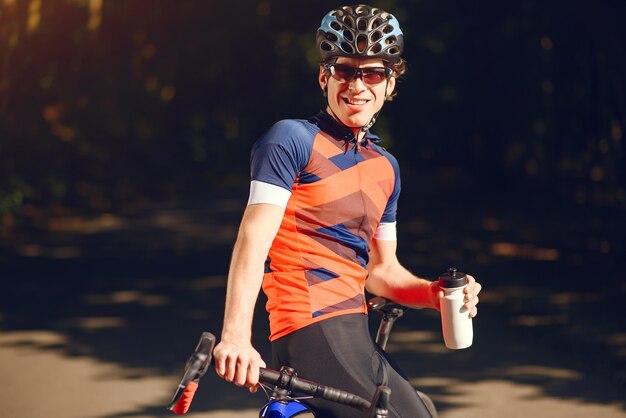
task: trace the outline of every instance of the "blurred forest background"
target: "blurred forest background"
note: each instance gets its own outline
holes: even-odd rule
[[[277,119],[309,116],[322,105],[317,83],[314,32],[324,11],[338,5],[333,1],[238,1],[236,8],[229,2],[201,1],[1,0],[0,5],[0,220],[5,238],[18,228],[43,226],[50,215],[65,210],[100,212],[127,210],[157,200],[198,193],[217,187],[246,185],[248,178],[248,155],[252,142]],[[485,196],[534,187],[563,199],[563,205],[592,205],[624,207],[626,179],[624,132],[626,124],[626,53],[624,49],[626,5],[621,1],[484,2],[473,4],[457,1],[375,1],[396,14],[403,26],[410,71],[399,87],[399,98],[385,109],[374,130],[386,139],[384,145],[398,156],[407,182],[423,173],[440,173]]]
[[[40,394],[53,402],[78,389],[94,395],[69,399],[76,416],[121,417],[158,415],[199,332],[207,328],[219,334],[229,256],[247,196],[249,152],[254,141],[278,119],[309,117],[321,108],[314,34],[324,13],[341,4],[325,0],[241,0],[236,2],[189,0],[0,0],[0,330],[0,372],[15,382],[0,395],[2,405],[44,408],[42,416],[55,417],[50,403],[31,401]],[[528,397],[513,390],[492,408],[468,415],[474,399],[487,404],[492,383],[499,391],[531,386],[573,413],[531,410],[533,416],[623,416],[626,381],[626,282],[622,266],[626,249],[626,2],[622,0],[521,0],[509,2],[446,0],[377,0],[372,3],[396,14],[404,31],[409,74],[399,83],[397,99],[387,104],[373,130],[400,162],[403,183],[399,209],[399,256],[406,266],[432,279],[452,264],[477,276],[484,285],[474,347],[462,353],[443,352],[437,318],[403,319],[394,350],[411,376],[449,379],[414,381],[436,397],[439,408],[469,416],[511,416],[511,410],[527,411]],[[260,405],[213,378],[214,398],[199,401],[199,410],[252,407]],[[116,366],[114,389],[101,388],[101,375],[76,378],[67,363],[93,358]],[[64,354],[57,369],[36,389],[41,376],[13,372],[31,349],[49,371],[51,352]],[[266,321],[257,321],[254,339],[263,355],[268,356]],[[137,406],[142,379],[162,377],[161,392],[151,387],[142,392],[146,402]],[[606,408],[617,403],[616,415],[600,415],[583,407]],[[475,384],[468,402],[456,400],[467,382]],[[406,331],[428,330],[431,340],[410,340],[420,333]],[[36,373],[33,356],[20,371]],[[130,380],[134,388],[117,393]],[[57,417],[69,417],[61,407]]]

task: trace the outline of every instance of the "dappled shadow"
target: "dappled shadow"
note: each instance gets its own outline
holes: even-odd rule
[[[442,411],[480,403],[479,399],[470,400],[460,395],[468,383],[490,383],[502,390],[501,384],[518,385],[519,401],[549,397],[576,402],[586,402],[600,405],[621,404],[623,409],[625,359],[623,355],[623,345],[606,344],[602,339],[619,331],[624,326],[614,319],[600,331],[592,325],[576,327],[570,323],[578,319],[577,313],[565,321],[559,314],[546,315],[543,309],[536,310],[533,303],[516,312],[504,303],[492,303],[503,296],[507,301],[516,294],[505,289],[486,292],[479,317],[474,321],[475,339],[472,348],[461,351],[447,350],[443,345],[437,315],[430,312],[418,312],[407,315],[394,331],[389,350],[403,366],[415,385],[431,395]],[[518,323],[519,314],[529,318],[542,318],[542,324]],[[588,305],[577,307],[586,312],[597,307]],[[492,398],[496,394],[478,393],[474,395]],[[540,300],[542,290],[530,292]],[[532,391],[521,389],[533,387]]]
[[[400,258],[410,267],[432,278],[452,264],[478,277],[485,287],[479,316],[475,321],[475,342],[471,350],[453,351],[444,349],[436,312],[411,311],[397,325],[388,348],[414,382],[433,397],[442,411],[468,406],[463,398],[458,399],[458,385],[469,382],[509,382],[538,388],[524,397],[547,396],[599,404],[621,403],[626,380],[626,331],[623,324],[626,310],[622,302],[626,293],[617,265],[616,249],[624,232],[624,217],[610,210],[547,210],[550,200],[520,208],[511,201],[495,200],[487,205],[465,206],[462,217],[446,198],[417,201],[404,196],[401,215]],[[67,339],[36,344],[17,338],[3,346],[58,352],[70,357],[88,357],[118,364],[128,371],[124,379],[138,379],[148,373],[172,377],[172,391],[186,359],[204,329],[220,334],[227,269],[232,245],[245,200],[245,190],[234,190],[231,194],[183,200],[134,213],[52,220],[48,232],[36,231],[22,236],[11,245],[4,243],[2,269],[3,286],[0,325],[4,331],[48,330],[64,335]],[[211,375],[203,381],[201,392],[194,404],[194,411],[255,408],[262,404],[262,395],[251,396]],[[270,356],[262,297],[257,307],[254,340],[265,358]],[[131,409],[108,418],[166,415],[163,404]]]

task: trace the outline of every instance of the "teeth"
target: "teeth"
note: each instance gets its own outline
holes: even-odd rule
[[[347,103],[354,105],[361,105],[366,104],[368,100],[362,99],[345,99]]]

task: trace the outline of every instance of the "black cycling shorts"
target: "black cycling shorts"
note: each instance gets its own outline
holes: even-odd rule
[[[369,332],[367,315],[361,314],[347,314],[323,320],[300,329],[276,340],[272,344],[272,357],[273,367],[279,369],[282,365],[294,368],[300,377],[354,393],[371,401],[377,386],[383,384],[389,386],[391,390],[389,417],[418,418],[430,418],[432,417],[408,380],[395,364],[390,363],[388,357],[373,341]],[[304,401],[314,412],[317,418],[362,418],[362,413],[353,408],[322,400],[314,399]]]

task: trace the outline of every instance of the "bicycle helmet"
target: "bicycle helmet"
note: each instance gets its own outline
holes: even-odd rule
[[[317,33],[317,47],[323,62],[338,57],[352,57],[379,58],[394,64],[400,61],[403,48],[403,35],[397,19],[391,14],[379,8],[371,7],[367,5],[356,5],[354,6],[345,6],[331,11],[323,18]]]

